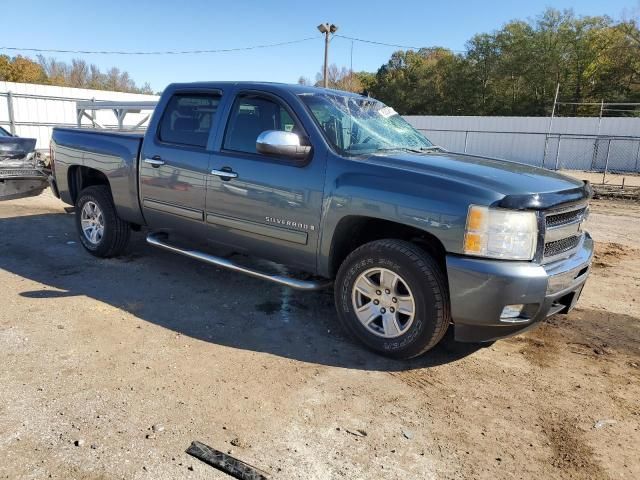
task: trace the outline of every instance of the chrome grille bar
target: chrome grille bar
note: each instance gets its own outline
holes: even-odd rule
[[[542,262],[547,263],[567,257],[574,253],[579,246],[584,236],[582,229],[582,224],[588,215],[588,205],[584,203],[557,209],[544,213],[544,220],[545,230],[543,255]]]

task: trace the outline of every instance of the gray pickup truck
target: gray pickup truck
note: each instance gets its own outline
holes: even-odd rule
[[[521,332],[553,314],[567,312],[575,305],[589,273],[593,251],[592,237],[582,230],[591,193],[589,184],[553,172],[516,163],[449,152],[431,143],[390,108],[371,98],[333,90],[270,83],[218,82],[169,85],[162,95],[145,134],[59,128],[52,135],[53,192],[74,207],[79,238],[87,251],[99,257],[116,256],[126,248],[131,230],[145,227],[150,245],[297,289],[316,290],[333,284],[338,317],[348,332],[374,351],[396,358],[410,358],[424,353],[439,342],[451,324],[457,341],[489,341]],[[285,265],[289,271],[305,272],[306,277],[276,274],[213,253],[215,246]],[[195,240],[204,247],[191,248]]]

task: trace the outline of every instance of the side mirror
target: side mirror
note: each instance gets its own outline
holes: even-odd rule
[[[263,154],[282,156],[302,160],[308,156],[311,150],[311,146],[302,146],[298,135],[294,133],[290,132],[274,130],[268,130],[261,133],[258,137],[256,143],[256,151]]]

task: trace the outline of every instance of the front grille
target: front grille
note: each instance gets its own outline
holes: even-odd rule
[[[587,207],[583,207],[578,209],[555,214],[551,214],[546,216],[546,227],[551,228],[573,223],[580,221],[584,215],[586,211]]]
[[[543,251],[543,262],[551,261],[571,255],[576,248],[578,247],[583,236],[581,229],[581,225],[588,215],[588,205],[585,203],[568,207],[562,207],[544,213],[545,241]]]
[[[574,249],[579,245],[582,234],[546,243],[544,249],[544,257],[553,257],[569,251]]]

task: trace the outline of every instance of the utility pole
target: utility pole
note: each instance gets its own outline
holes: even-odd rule
[[[325,46],[324,55],[323,78],[323,87],[326,88],[328,87],[328,53],[330,38],[330,34],[334,34],[338,29],[337,25],[326,23],[318,25],[317,29],[321,32],[325,34]]]
[[[542,162],[542,166],[544,169],[546,159],[549,140],[549,137],[551,133],[552,129],[553,122],[555,114],[556,108],[559,92],[560,87],[560,83],[558,81],[554,99],[553,106],[548,127],[547,133],[545,137],[544,151],[543,156]],[[560,145],[560,138],[558,144],[558,150]]]
[[[353,52],[354,42],[352,39],[351,43],[350,60],[349,81],[349,87],[352,92],[353,90],[353,75],[354,77],[353,68]]]

